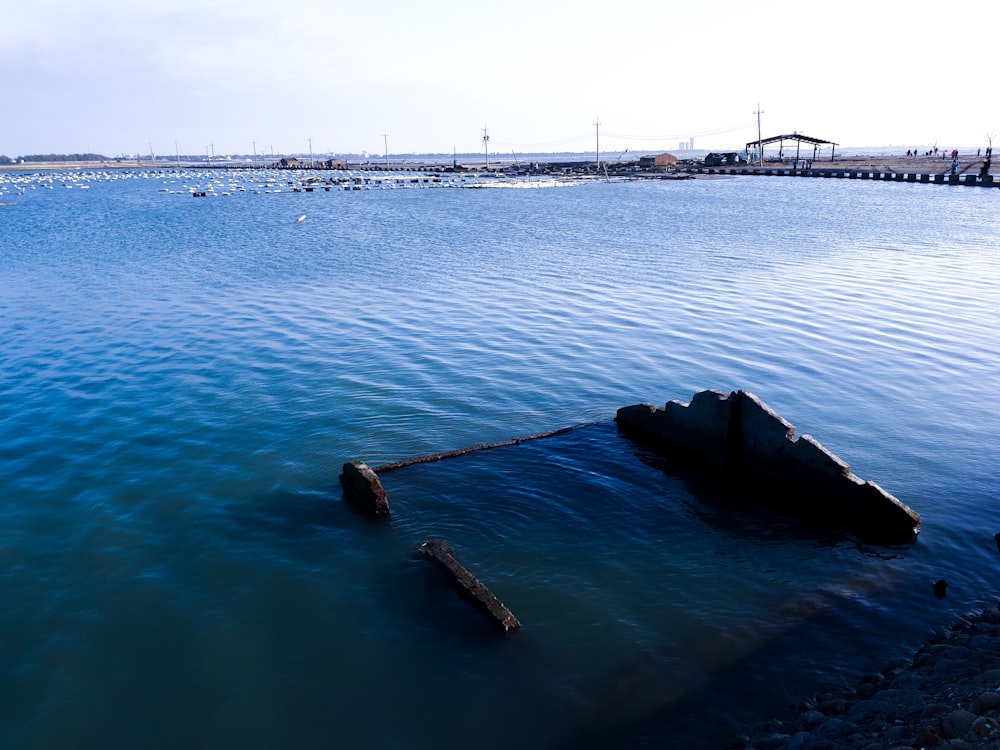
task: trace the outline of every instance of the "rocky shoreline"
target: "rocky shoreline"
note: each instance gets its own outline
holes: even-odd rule
[[[882,673],[866,675],[854,688],[820,694],[800,705],[800,715],[791,722],[774,721],[757,728],[756,733],[736,738],[730,747],[751,750],[919,750],[927,748],[946,748],[950,750],[1000,750],[1000,605],[962,618],[947,631],[937,633],[908,660],[887,667]]]

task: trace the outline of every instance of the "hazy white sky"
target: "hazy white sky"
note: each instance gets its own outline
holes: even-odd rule
[[[304,153],[321,153],[391,152],[482,152],[482,127],[488,127],[491,153],[595,150],[599,127],[601,153],[673,148],[692,136],[697,148],[738,148],[757,135],[755,112],[760,104],[763,137],[794,131],[852,146],[978,146],[1000,131],[1000,99],[996,56],[1000,1],[962,0],[927,5],[893,0],[840,0],[834,3],[715,0],[506,0],[489,3],[449,0],[0,0],[0,59],[4,116],[0,131],[0,154],[96,152],[110,156],[153,151],[157,154]]]

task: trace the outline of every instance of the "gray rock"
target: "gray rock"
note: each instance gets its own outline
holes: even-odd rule
[[[964,645],[955,645],[948,648],[946,655],[948,659],[959,660],[967,658],[970,654],[970,649]]]
[[[839,718],[834,717],[828,719],[813,731],[814,735],[825,737],[841,737],[856,733],[860,730],[857,725],[849,721]]]
[[[954,706],[944,703],[936,702],[924,705],[920,712],[921,718],[928,718],[944,716],[948,712],[952,710]]]
[[[976,697],[972,703],[971,710],[977,714],[981,714],[1000,711],[1000,693],[996,692],[986,692]]]
[[[799,718],[797,724],[797,728],[801,731],[812,731],[826,721],[828,717],[818,710],[810,710],[802,714]]]
[[[894,744],[900,744],[905,742],[911,738],[914,732],[908,727],[896,724],[885,731],[884,737],[887,742]]]
[[[980,634],[971,638],[968,644],[969,648],[980,650],[992,650],[995,646],[995,638],[987,634]]]
[[[1000,728],[997,720],[993,718],[980,716],[976,720],[973,724],[970,730],[970,734],[974,737],[979,738],[984,738],[993,735],[1000,734]]]
[[[756,739],[753,744],[755,750],[780,750],[789,739],[789,735],[778,733],[773,733],[765,737]]]
[[[984,684],[998,686],[997,689],[1000,689],[1000,669],[990,669],[981,673],[981,676]],[[1000,639],[998,639],[998,644],[1000,644]]]
[[[996,624],[1000,624],[1000,609],[991,609],[983,612],[981,616],[984,621],[989,623]]]
[[[858,697],[864,699],[869,698],[876,693],[876,685],[869,682],[859,684],[855,689],[855,692]]]
[[[977,715],[965,710],[960,709],[954,711],[945,717],[941,724],[943,732],[943,736],[948,739],[960,738],[965,736],[971,729],[974,723],[978,719]]]
[[[817,710],[821,711],[826,715],[830,716],[844,713],[848,708],[848,702],[845,698],[839,697],[830,697],[817,704]]]
[[[783,746],[783,750],[802,750],[811,738],[810,732],[800,731],[788,738]]]

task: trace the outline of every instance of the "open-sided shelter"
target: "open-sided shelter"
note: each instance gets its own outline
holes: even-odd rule
[[[784,159],[783,150],[785,141],[795,142],[796,147],[795,160],[800,159],[800,146],[804,143],[813,147],[813,159],[815,159],[819,148],[825,145],[831,145],[831,162],[834,158],[835,148],[839,144],[826,140],[803,135],[794,132],[790,134],[785,134],[748,142],[745,147],[748,153],[752,147],[757,149],[763,159],[763,147],[776,143],[779,145],[778,158]]]

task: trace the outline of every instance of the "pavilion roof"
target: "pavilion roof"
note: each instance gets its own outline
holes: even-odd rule
[[[748,150],[752,146],[762,147],[773,143],[777,143],[786,140],[804,142],[816,146],[829,144],[835,146],[840,144],[833,142],[796,133],[784,134],[747,142],[746,147]]]

